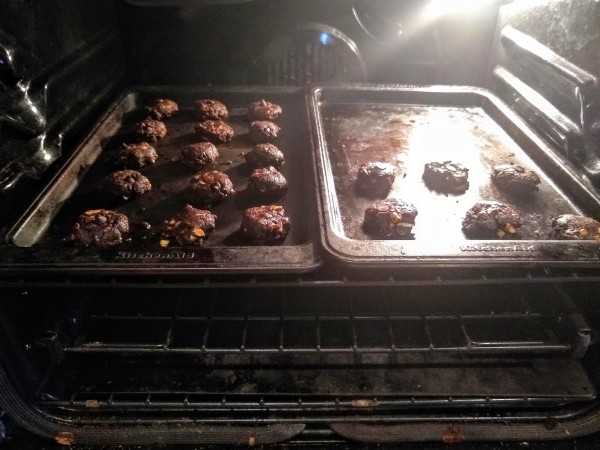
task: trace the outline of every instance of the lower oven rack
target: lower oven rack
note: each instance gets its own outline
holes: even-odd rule
[[[554,288],[526,287],[505,289],[482,286],[470,289],[467,295],[462,287],[446,287],[441,301],[436,301],[437,288],[388,288],[369,286],[346,289],[309,286],[305,288],[212,288],[180,291],[174,294],[165,291],[147,290],[137,299],[124,302],[127,292],[107,298],[107,291],[87,292],[87,301],[70,312],[78,322],[76,333],[68,337],[63,329],[48,329],[38,341],[60,360],[64,355],[101,353],[117,355],[193,355],[198,358],[221,357],[224,363],[229,358],[238,365],[257,363],[264,365],[323,364],[330,360],[336,364],[357,364],[387,365],[395,363],[394,356],[410,353],[428,355],[447,353],[464,355],[483,354],[560,354],[580,357],[584,355],[590,340],[591,328],[566,296],[557,295]]]
[[[194,289],[91,289],[74,286],[55,291],[51,303],[44,288],[12,289],[15,311],[35,311],[24,325],[29,361],[40,369],[25,399],[15,400],[15,386],[4,382],[1,407],[17,418],[34,415],[20,423],[39,424],[37,432],[65,443],[210,443],[251,444],[300,441],[326,429],[328,442],[340,438],[370,441],[369,431],[354,424],[396,427],[413,423],[437,436],[457,423],[480,430],[501,425],[508,433],[531,432],[534,423],[548,430],[536,439],[557,439],[585,414],[595,417],[595,389],[580,361],[593,339],[593,330],[562,288],[548,284],[445,286],[441,295],[438,286],[309,285],[281,286],[208,286]],[[11,301],[0,303],[1,316],[9,316]],[[98,437],[101,429],[116,430],[108,436]],[[351,430],[366,431],[362,438]],[[2,380],[15,379],[4,372]],[[594,417],[587,426],[596,426]]]

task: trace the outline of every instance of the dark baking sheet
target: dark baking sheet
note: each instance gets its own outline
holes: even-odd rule
[[[310,113],[317,148],[318,172],[321,195],[322,239],[325,249],[338,260],[353,264],[411,265],[524,264],[598,263],[600,253],[600,243],[591,241],[557,241],[550,238],[552,216],[568,213],[581,213],[600,218],[600,199],[592,187],[579,177],[570,164],[557,155],[503,103],[491,93],[482,89],[465,87],[412,87],[368,85],[313,87],[310,97]],[[381,161],[396,165],[398,174],[388,197],[396,197],[415,205],[418,210],[413,240],[375,240],[364,232],[362,225],[365,209],[375,200],[360,195],[354,190],[358,166],[371,161]],[[467,210],[478,200],[494,200],[510,205],[520,214],[524,224],[519,230],[519,239],[486,241],[466,239],[460,226]],[[455,160],[469,168],[469,189],[462,195],[445,195],[429,190],[422,181],[423,168],[426,162]],[[539,191],[531,197],[521,197],[501,191],[489,180],[492,167],[502,163],[520,164],[537,172],[542,180]]]
[[[311,208],[314,203],[311,179],[304,174],[311,169],[311,150],[308,132],[305,95],[302,89],[269,87],[189,88],[160,87],[139,89],[126,93],[116,102],[45,192],[8,236],[9,248],[0,254],[0,269],[16,266],[109,271],[126,267],[128,272],[169,271],[184,271],[197,268],[207,272],[306,272],[317,266],[312,240]],[[216,229],[201,247],[179,247],[175,244],[163,249],[159,244],[161,227],[164,220],[171,217],[187,203],[182,193],[195,171],[185,166],[178,160],[182,146],[199,140],[194,131],[193,102],[202,98],[212,98],[222,101],[231,112],[227,121],[234,129],[235,135],[231,143],[217,145],[221,157],[201,171],[219,170],[228,174],[236,188],[236,195],[210,209],[217,215]],[[283,205],[292,222],[290,233],[280,245],[251,245],[240,236],[239,230],[243,210],[248,207],[263,204],[244,193],[251,170],[242,155],[253,148],[247,136],[248,122],[245,117],[247,102],[262,98],[281,104],[284,112],[278,123],[281,127],[280,135],[275,143],[284,153],[286,162],[280,170],[289,182],[289,191],[282,199],[270,202]],[[178,102],[181,111],[174,117],[165,120],[169,135],[153,145],[160,156],[156,164],[139,169],[152,183],[153,189],[140,197],[124,202],[111,199],[102,187],[103,178],[119,167],[114,160],[121,142],[134,142],[133,130],[136,122],[146,117],[144,107],[157,98],[170,98]],[[114,249],[83,248],[64,240],[75,218],[84,211],[99,208],[115,209],[127,215],[134,230],[131,240]],[[144,233],[136,227],[143,222],[152,224],[152,233]]]

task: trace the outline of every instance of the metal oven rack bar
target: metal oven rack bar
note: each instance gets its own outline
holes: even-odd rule
[[[538,313],[520,314],[461,315],[457,316],[429,315],[414,316],[396,315],[383,316],[373,315],[342,316],[316,314],[312,316],[293,315],[271,316],[214,316],[210,314],[201,317],[147,318],[132,316],[92,316],[89,333],[93,334],[112,329],[153,328],[152,336],[144,335],[146,342],[137,344],[113,342],[102,342],[91,336],[75,346],[68,346],[63,349],[65,353],[128,353],[145,354],[149,353],[254,354],[361,354],[378,353],[393,354],[397,352],[524,352],[528,353],[565,352],[572,350],[572,344],[559,341],[551,327],[560,325],[561,318]],[[511,325],[517,335],[494,339],[484,335]],[[311,331],[304,343],[298,341],[298,335],[288,328],[304,328]],[[440,325],[453,331],[452,335],[443,337],[434,334]],[[272,333],[271,341],[261,345],[262,336],[257,336],[257,328],[262,328],[261,333]],[[373,337],[367,334],[374,329],[379,329],[378,343],[369,343]],[[332,328],[343,336],[341,342],[332,342],[335,338],[331,333]],[[405,328],[417,333],[400,335],[396,331]],[[475,339],[471,334],[479,333],[485,336]],[[328,336],[329,341],[323,344],[323,334]],[[225,329],[235,334],[223,336]],[[519,336],[515,329],[527,334]],[[326,322],[329,332],[322,328]]]
[[[584,320],[562,303],[547,298],[542,307],[525,296],[516,296],[511,304],[495,311],[494,298],[480,299],[466,312],[459,312],[460,297],[443,301],[437,306],[424,305],[429,299],[413,289],[403,288],[391,293],[389,289],[370,287],[365,290],[354,289],[354,297],[323,301],[318,299],[337,295],[334,290],[318,291],[312,288],[298,291],[301,298],[295,302],[287,301],[284,290],[267,300],[260,290],[211,289],[203,292],[201,301],[194,301],[195,292],[180,293],[178,299],[167,299],[157,303],[160,293],[148,292],[147,311],[135,311],[136,304],[126,310],[110,310],[110,300],[101,303],[108,309],[91,309],[78,336],[61,349],[66,354],[116,353],[121,354],[167,354],[306,355],[351,354],[355,363],[361,355],[376,354],[456,352],[468,354],[475,353],[560,353],[585,352],[586,341],[579,342],[589,330]],[[481,295],[490,295],[491,290],[481,289]]]

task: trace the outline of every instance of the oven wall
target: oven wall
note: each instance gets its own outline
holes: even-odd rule
[[[595,75],[600,77],[600,2],[593,0],[550,0],[536,1],[517,0],[502,8],[500,14],[500,28],[509,25],[529,35],[558,54],[579,67]]]
[[[600,87],[597,80],[600,75],[600,3],[594,0],[569,1],[565,0],[553,0],[535,1],[516,0],[501,9],[497,37],[489,71],[488,86],[544,136],[557,147],[558,151],[583,175],[591,189],[600,189]]]
[[[24,81],[33,83],[32,89],[45,90],[46,104],[42,106],[45,110],[47,130],[58,124],[66,127],[72,119],[73,109],[80,115],[92,99],[96,99],[98,92],[105,92],[108,86],[116,85],[123,71],[123,62],[120,56],[120,43],[113,1],[91,2],[84,4],[77,0],[57,0],[22,2],[0,0],[0,29],[6,34],[5,41],[12,40],[8,46],[15,48],[16,65],[23,68]]]
[[[484,83],[497,18],[499,1],[487,2],[487,7],[467,12],[449,11],[445,14],[436,14],[425,0],[381,0],[357,2],[351,0],[259,1],[207,6],[192,2],[186,3],[175,1],[157,2],[132,0],[119,3],[120,25],[129,65],[129,80],[135,84],[273,84],[265,74],[267,65],[279,62],[271,50],[297,36],[296,29],[307,24],[325,25],[322,30],[336,29],[355,44],[366,68],[366,78],[350,75],[341,81],[362,81],[413,84],[447,84],[480,85]],[[290,61],[282,61],[281,66],[298,64],[295,52]],[[324,77],[314,77],[312,81],[329,81]],[[314,37],[317,43],[322,35],[316,30]],[[156,3],[171,5],[166,7],[151,7]],[[325,39],[322,47],[334,46]]]
[[[82,138],[85,132],[124,84],[124,62],[117,23],[115,4],[112,0],[97,2],[83,2],[76,0],[20,1],[0,0],[0,47],[3,58],[0,67],[0,228],[18,216],[65,158]],[[14,112],[17,98],[26,111],[31,111],[31,104],[42,118],[42,127],[32,134],[18,129],[7,118],[21,115],[21,109]],[[17,75],[7,73],[6,55],[11,59]]]

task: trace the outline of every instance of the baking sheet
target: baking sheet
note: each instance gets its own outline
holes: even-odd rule
[[[600,217],[600,200],[593,188],[580,179],[572,166],[558,156],[501,101],[484,89],[464,87],[406,87],[383,85],[315,86],[311,91],[311,121],[317,145],[318,173],[321,193],[322,241],[326,250],[338,260],[354,264],[409,264],[414,265],[523,263],[527,264],[588,263],[598,263],[600,243],[592,241],[557,241],[551,239],[551,219],[561,214],[577,213]],[[377,240],[366,234],[362,226],[365,209],[376,200],[359,194],[355,188],[357,170],[362,164],[375,161],[390,163],[396,167],[397,175],[388,197],[396,197],[415,205],[418,211],[413,240]],[[466,239],[461,224],[467,210],[479,200],[493,200],[508,204],[520,214],[523,222],[517,239],[486,241]],[[469,169],[469,189],[462,195],[444,194],[429,190],[422,179],[424,165],[430,161],[457,161]],[[533,196],[519,196],[499,190],[490,180],[491,169],[498,164],[519,164],[536,172],[543,181]]]
[[[10,251],[0,253],[11,258],[8,268],[14,264],[29,267],[89,269],[93,266],[102,271],[126,267],[128,271],[184,271],[199,267],[207,272],[306,272],[318,266],[312,242],[312,214],[308,213],[314,203],[314,189],[304,173],[310,167],[311,153],[306,120],[306,103],[303,90],[296,88],[262,87],[192,88],[157,87],[136,89],[123,95],[114,105],[44,193],[9,235]],[[163,249],[159,244],[163,221],[173,216],[187,203],[183,193],[191,177],[198,173],[179,162],[181,147],[199,140],[193,129],[198,121],[193,112],[194,100],[213,97],[228,106],[230,116],[227,120],[236,133],[231,143],[218,145],[219,159],[200,171],[219,170],[230,176],[237,194],[210,209],[217,215],[216,229],[201,247],[180,247],[175,244]],[[279,169],[289,182],[288,194],[273,203],[283,205],[292,223],[290,233],[280,245],[250,245],[239,233],[243,209],[262,203],[244,193],[251,170],[242,156],[253,148],[248,138],[247,103],[262,98],[280,104],[285,112],[277,122],[282,129],[275,143],[284,154],[286,163]],[[114,162],[121,143],[134,141],[133,131],[136,123],[146,117],[144,108],[157,98],[171,98],[179,104],[181,112],[165,121],[169,135],[153,144],[159,156],[157,163],[137,170],[150,179],[153,187],[150,192],[125,202],[112,199],[101,186],[105,175],[121,168]],[[101,208],[114,209],[127,215],[134,231],[130,241],[114,249],[84,248],[64,240],[77,216],[87,210]],[[150,233],[143,232],[139,226],[143,221],[153,225]],[[9,262],[0,255],[0,264]]]

